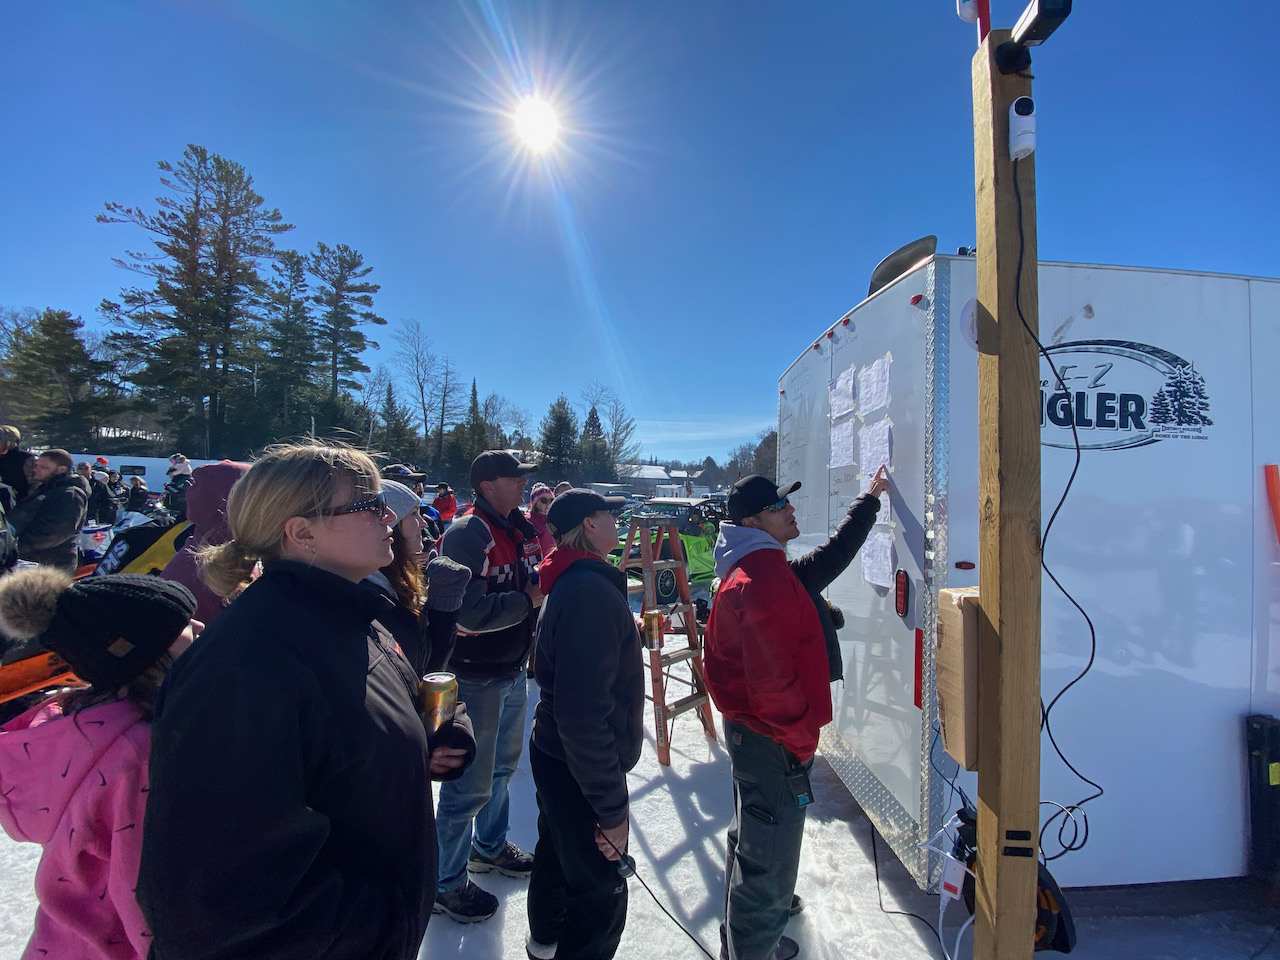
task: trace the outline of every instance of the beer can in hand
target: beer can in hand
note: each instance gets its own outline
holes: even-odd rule
[[[458,684],[455,675],[445,672],[427,674],[420,682],[418,691],[420,711],[429,736],[434,736],[442,726],[453,718],[457,699]]]

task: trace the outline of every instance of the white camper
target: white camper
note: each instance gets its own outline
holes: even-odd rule
[[[1280,357],[1280,280],[1048,262],[1039,264],[1040,338],[1068,389],[1064,392],[1044,359],[1041,372],[1043,519],[1047,522],[1067,483],[1075,458],[1072,423],[1082,446],[1080,471],[1046,542],[1045,562],[1096,625],[1096,651],[1083,618],[1047,576],[1043,584],[1042,693],[1046,703],[1093,660],[1088,673],[1052,710],[1052,731],[1065,757],[1106,792],[1087,805],[1089,842],[1050,865],[1063,886],[1127,884],[1245,875],[1250,819],[1243,718],[1252,713],[1280,714],[1280,550],[1264,487],[1263,465],[1280,460],[1280,419],[1273,414]],[[826,537],[882,461],[890,465],[892,492],[859,558],[830,588],[830,600],[844,610],[844,682],[833,685],[834,721],[823,731],[822,750],[920,885],[935,881],[936,861],[918,847],[958,806],[953,784],[975,797],[975,775],[960,771],[938,742],[934,663],[939,589],[978,584],[977,352],[973,322],[976,270],[973,258],[934,255],[823,329],[779,380],[779,478],[804,482],[794,501],[801,533],[791,550],[802,553]],[[1070,805],[1094,792],[1066,768],[1046,736],[1042,741],[1041,800]],[[1043,837],[1046,855],[1061,849],[1056,827]],[[899,581],[908,589],[904,615],[894,609]]]

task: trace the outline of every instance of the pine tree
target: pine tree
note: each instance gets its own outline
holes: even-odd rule
[[[317,376],[323,357],[316,344],[306,277],[307,259],[296,250],[282,251],[273,265],[274,276],[268,285],[263,340],[265,355],[261,370],[261,411],[268,414],[272,422],[279,425],[281,435],[297,435],[307,432],[314,405]]]
[[[758,436],[759,442],[755,450],[753,460],[753,468],[754,472],[771,480],[776,483],[778,444],[778,435],[776,430],[770,429],[761,432]]]
[[[541,453],[540,470],[541,480],[552,486],[565,478],[576,483],[580,478],[580,467],[577,457],[578,449],[578,429],[577,418],[566,397],[562,393],[551,405],[540,426],[539,449]]]
[[[158,198],[157,213],[110,202],[96,220],[106,223],[131,223],[149,232],[157,252],[127,253],[118,265],[149,278],[152,286],[124,289],[119,303],[104,300],[100,311],[108,318],[146,337],[151,342],[151,356],[132,381],[147,393],[161,411],[177,446],[206,457],[222,455],[228,413],[227,394],[243,376],[243,354],[256,333],[254,303],[260,288],[259,263],[274,254],[274,236],[290,229],[276,209],[267,209],[243,167],[191,143],[177,164],[160,162],[161,182],[169,193]]]
[[[66,311],[47,309],[42,311],[32,324],[14,332],[0,361],[0,381],[8,404],[18,419],[29,428],[33,439],[39,438],[52,446],[65,446],[72,449],[92,447],[97,438],[97,429],[105,418],[120,408],[103,389],[102,377],[106,372],[106,364],[91,357],[82,338],[83,322]]]
[[[1212,425],[1212,421],[1206,415],[1209,405],[1208,398],[1203,379],[1191,365],[1179,365],[1168,375],[1164,389],[1168,391],[1175,423],[1181,426]]]
[[[387,383],[379,414],[381,428],[379,446],[395,461],[411,460],[418,447],[418,438],[414,428],[412,414],[408,406],[400,404],[396,399],[393,384]]]
[[[320,310],[318,317],[318,340],[328,359],[330,402],[336,402],[340,388],[359,389],[361,385],[349,375],[370,371],[359,357],[367,347],[378,348],[378,343],[368,340],[359,327],[364,324],[385,325],[387,321],[372,311],[373,295],[380,290],[380,285],[365,280],[373,268],[364,265],[362,254],[342,243],[332,248],[321,241],[308,259],[308,270],[316,278],[317,286],[311,298]]]
[[[583,426],[578,453],[582,483],[613,482],[616,478],[616,471],[608,449],[603,427],[596,407],[592,405]]]
[[[1210,404],[1204,377],[1194,370],[1194,366],[1189,366],[1189,388],[1192,400],[1192,405],[1199,425],[1212,426],[1214,421],[1207,416]]]
[[[490,449],[487,429],[480,409],[476,381],[473,379],[467,414],[451,433],[445,449],[444,473],[449,482],[464,486],[468,481],[471,463],[483,450]]]
[[[1168,394],[1162,386],[1152,398],[1149,416],[1150,421],[1157,424],[1168,424],[1174,421],[1173,409]]]

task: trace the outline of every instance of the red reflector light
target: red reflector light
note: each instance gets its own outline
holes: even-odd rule
[[[895,574],[895,610],[898,616],[905,617],[907,613],[909,596],[909,578],[906,570],[900,569]]]
[[[834,330],[831,330],[827,331],[826,336],[828,339],[832,339],[834,335]]]
[[[912,306],[918,305],[922,301],[923,297],[921,294],[917,294],[910,297],[910,302]]]
[[[976,565],[973,561],[957,561],[954,565],[956,569],[965,570],[970,570],[975,569]]]

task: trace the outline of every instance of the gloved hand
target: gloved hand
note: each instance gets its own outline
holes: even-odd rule
[[[460,609],[465,590],[472,576],[471,569],[447,557],[437,557],[429,562],[425,569],[427,584],[427,605],[429,609],[452,612]]]

